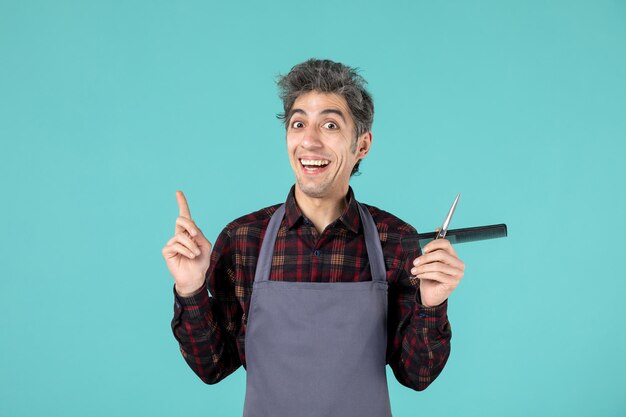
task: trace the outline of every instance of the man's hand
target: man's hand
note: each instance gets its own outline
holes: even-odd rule
[[[459,283],[464,274],[464,263],[459,259],[451,245],[447,239],[437,239],[428,243],[422,250],[422,254],[412,262],[414,266],[410,272],[420,280],[420,292],[422,305],[429,307],[437,306],[446,300]]]
[[[188,204],[182,191],[177,191],[176,196],[179,208],[179,216],[176,220],[175,234],[161,250],[169,270],[175,281],[176,292],[181,296],[188,296],[194,293],[204,284],[206,272],[210,264],[210,258],[212,245],[205,237],[191,218]]]

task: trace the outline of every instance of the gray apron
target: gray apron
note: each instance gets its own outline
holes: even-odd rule
[[[254,280],[245,338],[246,366],[247,375],[243,417],[391,417],[391,411],[386,376],[387,316],[387,284],[383,254],[375,223],[365,206],[358,204],[373,281],[353,282],[301,282],[273,281],[269,279],[275,240],[285,211],[283,203],[271,218],[262,244]]]

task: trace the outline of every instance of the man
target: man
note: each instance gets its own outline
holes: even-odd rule
[[[447,299],[463,277],[464,265],[446,239],[432,241],[421,250],[415,239],[416,229],[387,212],[357,202],[348,181],[370,149],[372,138],[373,103],[364,81],[354,69],[333,61],[312,59],[296,66],[278,82],[283,102],[288,154],[296,180],[284,205],[273,205],[230,222],[217,238],[214,249],[192,219],[183,192],[176,192],[179,208],[175,236],[163,247],[163,255],[174,279],[175,311],[172,328],[186,362],[205,383],[216,384],[243,364],[247,372],[244,417],[346,416],[373,417],[391,416],[385,370],[388,362],[400,384],[422,391],[440,374],[449,355],[451,333],[447,315]]]

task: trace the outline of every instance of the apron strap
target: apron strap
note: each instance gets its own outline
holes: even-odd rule
[[[285,211],[285,204],[283,203],[275,212],[271,217],[262,242],[257,264],[255,275],[254,282],[266,281],[269,280],[275,242]]]
[[[362,204],[357,202],[364,233],[366,247],[368,255],[372,277],[372,281],[386,282],[386,271],[384,258],[379,236],[375,223],[368,209]],[[275,212],[271,217],[262,242],[257,264],[254,281],[257,282],[269,280],[275,243],[276,238],[285,212],[285,204],[283,203]]]
[[[357,202],[361,219],[363,225],[366,247],[368,255],[372,277],[372,281],[376,281],[387,282],[386,275],[386,270],[384,258],[379,236],[376,225],[368,209],[362,204]]]

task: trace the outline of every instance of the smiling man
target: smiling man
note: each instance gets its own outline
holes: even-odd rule
[[[348,182],[370,150],[372,140],[373,102],[362,77],[353,68],[332,61],[312,59],[296,66],[278,81],[283,102],[288,154],[296,179],[284,202],[236,219],[224,228],[213,247],[193,221],[183,192],[177,192],[179,211],[174,234],[161,251],[174,278],[175,307],[172,328],[186,362],[204,382],[214,385],[243,365],[247,372],[244,417],[341,416],[376,417],[391,416],[385,368],[388,363],[399,383],[415,390],[423,390],[439,375],[449,357],[451,332],[447,316],[447,299],[463,277],[464,265],[446,239],[437,239],[421,249],[415,243],[416,229],[386,211],[358,202]]]
[[[291,164],[296,177],[295,198],[305,217],[310,219],[320,233],[345,210],[347,196],[349,189],[349,179],[356,164],[366,155],[370,148],[372,136],[369,131],[358,135],[345,99],[337,94],[315,91],[300,94],[287,114],[287,146]]]

